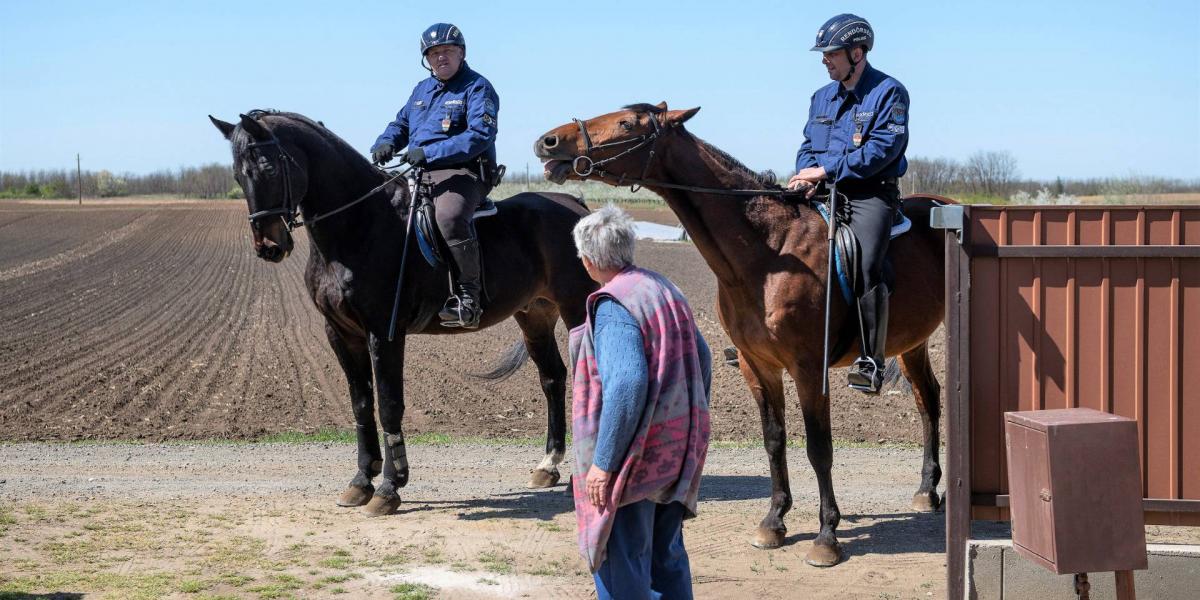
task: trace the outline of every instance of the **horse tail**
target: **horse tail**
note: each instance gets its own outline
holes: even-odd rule
[[[505,351],[492,369],[484,373],[467,373],[470,378],[495,382],[501,382],[513,375],[529,358],[528,351],[524,341],[517,341]]]
[[[900,370],[897,358],[893,357],[886,360],[883,382],[881,386],[881,391],[886,391],[895,389],[905,393],[912,394],[912,385]]]

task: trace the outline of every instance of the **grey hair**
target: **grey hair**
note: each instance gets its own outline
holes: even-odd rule
[[[610,203],[581,219],[573,228],[573,234],[578,256],[587,259],[598,268],[604,270],[619,270],[633,263],[635,240],[634,221],[627,213]]]

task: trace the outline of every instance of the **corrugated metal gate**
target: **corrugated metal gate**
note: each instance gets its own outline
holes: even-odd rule
[[[1146,523],[1200,524],[1200,206],[1114,206],[1110,207],[966,206],[937,209],[934,226],[946,227],[947,319],[947,528],[948,580],[951,597],[964,587],[965,547],[972,519],[1008,519],[1008,505],[1003,412],[1087,406],[1138,420]]]

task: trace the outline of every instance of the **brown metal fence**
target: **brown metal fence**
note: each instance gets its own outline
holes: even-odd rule
[[[1138,420],[1143,492],[1147,523],[1200,525],[1200,206],[1164,206],[1062,207],[1036,206],[965,206],[941,208],[934,225],[946,227],[947,319],[947,530],[948,580],[951,597],[964,588],[965,550],[972,519],[1008,519],[1008,505],[1003,412],[1087,406]]]

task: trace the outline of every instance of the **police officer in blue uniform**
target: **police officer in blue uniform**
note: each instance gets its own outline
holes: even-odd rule
[[[482,297],[480,251],[472,223],[473,214],[493,185],[497,172],[495,144],[499,103],[498,96],[488,80],[470,68],[465,61],[466,45],[461,31],[453,24],[439,23],[428,27],[421,37],[422,62],[432,76],[417,84],[407,102],[371,148],[372,160],[380,165],[391,160],[398,150],[407,147],[403,157],[408,163],[425,168],[425,181],[430,185],[438,227],[447,244],[457,272],[458,294],[450,297],[439,315],[444,326],[477,329],[482,312]]]
[[[853,14],[841,14],[830,19],[819,29],[813,50],[823,53],[823,62],[832,81],[812,95],[804,141],[796,158],[797,173],[789,182],[789,189],[807,190],[810,197],[819,182],[835,183],[838,194],[845,195],[849,225],[859,244],[860,268],[856,293],[861,339],[861,354],[851,367],[848,376],[850,387],[869,393],[877,393],[882,384],[891,276],[884,273],[884,261],[894,216],[899,204],[898,180],[906,171],[907,128],[909,101],[907,90],[900,82],[868,64],[867,55],[873,49],[874,31],[866,20]]]

